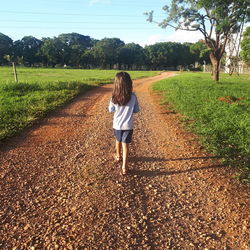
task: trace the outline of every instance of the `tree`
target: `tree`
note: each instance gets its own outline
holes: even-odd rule
[[[190,51],[192,55],[194,61],[200,63],[198,64],[203,64],[205,60],[206,64],[210,63],[209,52],[209,51],[203,41],[201,41],[203,40],[199,41],[190,45]]]
[[[163,8],[167,15],[166,19],[159,23],[159,27],[165,28],[168,26],[172,27],[176,29],[192,31],[200,31],[204,37],[204,42],[210,51],[209,54],[212,65],[212,76],[215,81],[219,81],[219,71],[220,61],[224,53],[228,38],[231,34],[239,30],[249,19],[250,14],[249,9],[249,0],[172,0],[171,7],[165,5]],[[145,13],[148,17],[147,21],[153,22],[153,11]]]
[[[250,26],[248,26],[243,34],[243,38],[241,44],[241,52],[240,54],[243,61],[248,65],[250,65]]]
[[[85,36],[77,33],[68,33],[66,34],[62,34],[58,36],[58,39],[60,39],[64,45],[64,54],[65,62],[67,65],[76,66],[80,66],[81,62],[81,55],[83,55],[85,50],[90,48],[91,46],[92,48],[92,41],[90,37],[89,36]]]
[[[160,69],[162,69],[168,66],[172,66],[172,60],[168,46],[168,44],[164,42],[160,42],[162,43],[157,43],[152,45],[146,46],[145,47],[147,59],[147,63],[150,67],[150,68],[155,70]]]
[[[14,57],[17,58],[22,58],[23,63],[29,66],[31,66],[36,63],[40,62],[40,59],[38,53],[42,44],[42,41],[32,36],[26,36],[19,40],[14,42],[13,50],[14,52]]]
[[[186,66],[194,62],[190,60],[191,56],[189,46],[188,46],[184,44],[171,42],[160,42],[162,43],[158,43],[151,45],[145,47],[147,59],[147,63],[150,68],[153,69],[163,69],[167,67],[173,67],[176,69],[178,65],[179,66]]]
[[[81,56],[80,60],[81,66],[82,64],[84,68],[92,68],[97,66],[97,62],[96,62],[94,53],[93,49],[89,49],[85,50],[83,54]]]
[[[105,68],[108,64],[110,69],[112,68],[114,64],[118,63],[118,57],[119,49],[125,45],[123,41],[122,41],[118,38],[104,38],[96,43],[94,50],[95,59],[98,61],[102,68]]]
[[[5,63],[8,61],[4,58],[7,54],[8,55],[12,54],[12,48],[13,42],[11,38],[7,36],[2,33],[0,33],[0,65]]]
[[[138,44],[133,43],[129,43],[125,45],[119,50],[119,54],[118,56],[119,60],[119,64],[121,64],[125,65],[128,70],[133,68],[134,65],[136,69],[137,68],[145,63],[145,56],[144,49]]]
[[[23,64],[23,45],[21,41],[22,40],[16,40],[18,41],[14,41],[13,46],[13,57],[12,59],[16,62],[22,64]],[[19,58],[19,60],[16,59]]]
[[[185,42],[187,43],[179,44],[179,48],[177,48],[178,54],[178,59],[179,59],[178,63],[181,67],[182,69],[182,66],[186,66],[184,67],[190,66],[190,65],[195,63],[194,57],[194,53],[191,52],[191,49],[192,43],[191,43]]]
[[[44,63],[53,66],[51,67],[55,67],[56,64],[59,64],[64,65],[67,59],[65,58],[67,55],[67,53],[65,53],[65,45],[59,38],[55,37],[56,38],[45,38],[43,39],[43,43],[40,50],[40,55],[42,56]]]

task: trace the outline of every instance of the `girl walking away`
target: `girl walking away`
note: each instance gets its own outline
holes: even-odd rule
[[[122,159],[122,174],[127,174],[128,170],[127,165],[128,167],[129,142],[130,144],[132,140],[133,128],[133,113],[139,112],[139,106],[138,101],[136,95],[131,91],[133,90],[131,77],[128,73],[124,72],[120,72],[116,74],[114,82],[114,86],[113,90],[112,97],[109,104],[109,112],[114,112],[113,125],[114,133],[116,140],[116,150],[115,159],[118,163]],[[121,150],[122,152],[122,158],[121,156]]]

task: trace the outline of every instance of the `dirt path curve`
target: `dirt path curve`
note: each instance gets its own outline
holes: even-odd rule
[[[158,96],[150,94],[148,88],[152,82],[174,74],[165,73],[159,76],[134,81],[135,90],[138,96],[141,112],[135,116],[135,128],[134,139],[131,149],[130,175],[121,177],[118,166],[113,164],[114,141],[112,131],[112,115],[106,111],[111,92],[112,85],[105,85],[77,98],[65,107],[54,113],[35,126],[0,146],[0,249],[7,249],[128,249],[249,249],[249,195],[237,181],[231,178],[231,172],[216,159],[203,152],[194,135],[183,130],[179,121],[179,115],[155,103]]]

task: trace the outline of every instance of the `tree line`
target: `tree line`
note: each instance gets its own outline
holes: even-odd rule
[[[0,65],[8,65],[10,62],[14,62],[18,65],[33,67],[58,67],[89,68],[94,68],[111,69],[116,68],[128,70],[141,70],[143,69],[148,70],[177,69],[177,67],[194,68],[195,63],[210,63],[208,52],[202,40],[194,43],[161,42],[143,47],[138,44],[132,43],[125,43],[118,38],[104,38],[100,40],[76,33],[60,34],[58,37],[38,39],[32,36],[25,36],[20,40],[14,41],[5,34],[0,33]]]

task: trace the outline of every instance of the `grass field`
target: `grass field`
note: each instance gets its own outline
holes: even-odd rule
[[[250,168],[249,164],[250,144],[250,75],[232,76],[222,74],[220,83],[216,83],[211,80],[210,74],[196,73],[184,73],[177,76],[156,83],[152,88],[156,91],[162,91],[164,98],[164,103],[170,104],[171,107],[183,115],[184,124],[189,126],[191,130],[200,135],[203,144],[213,153],[222,157],[230,163],[240,165],[244,172],[239,176],[248,183],[250,180]]]
[[[13,135],[17,133],[37,119],[42,117],[47,113],[71,99],[80,93],[82,93],[93,87],[103,83],[108,83],[112,82],[117,71],[113,70],[85,70],[63,69],[28,68],[17,68],[19,83],[14,82],[12,67],[0,67],[0,140]],[[152,71],[129,71],[130,74],[133,79],[155,75],[160,72]]]
[[[82,83],[89,84],[95,84],[112,82],[114,78],[116,72],[119,72],[116,70],[84,70],[76,69],[42,68],[17,68],[18,78],[19,82],[25,83],[58,82],[78,81]],[[13,83],[14,81],[13,72],[12,67],[0,67],[0,84],[5,83]],[[133,79],[139,78],[156,75],[160,71],[128,71]]]

